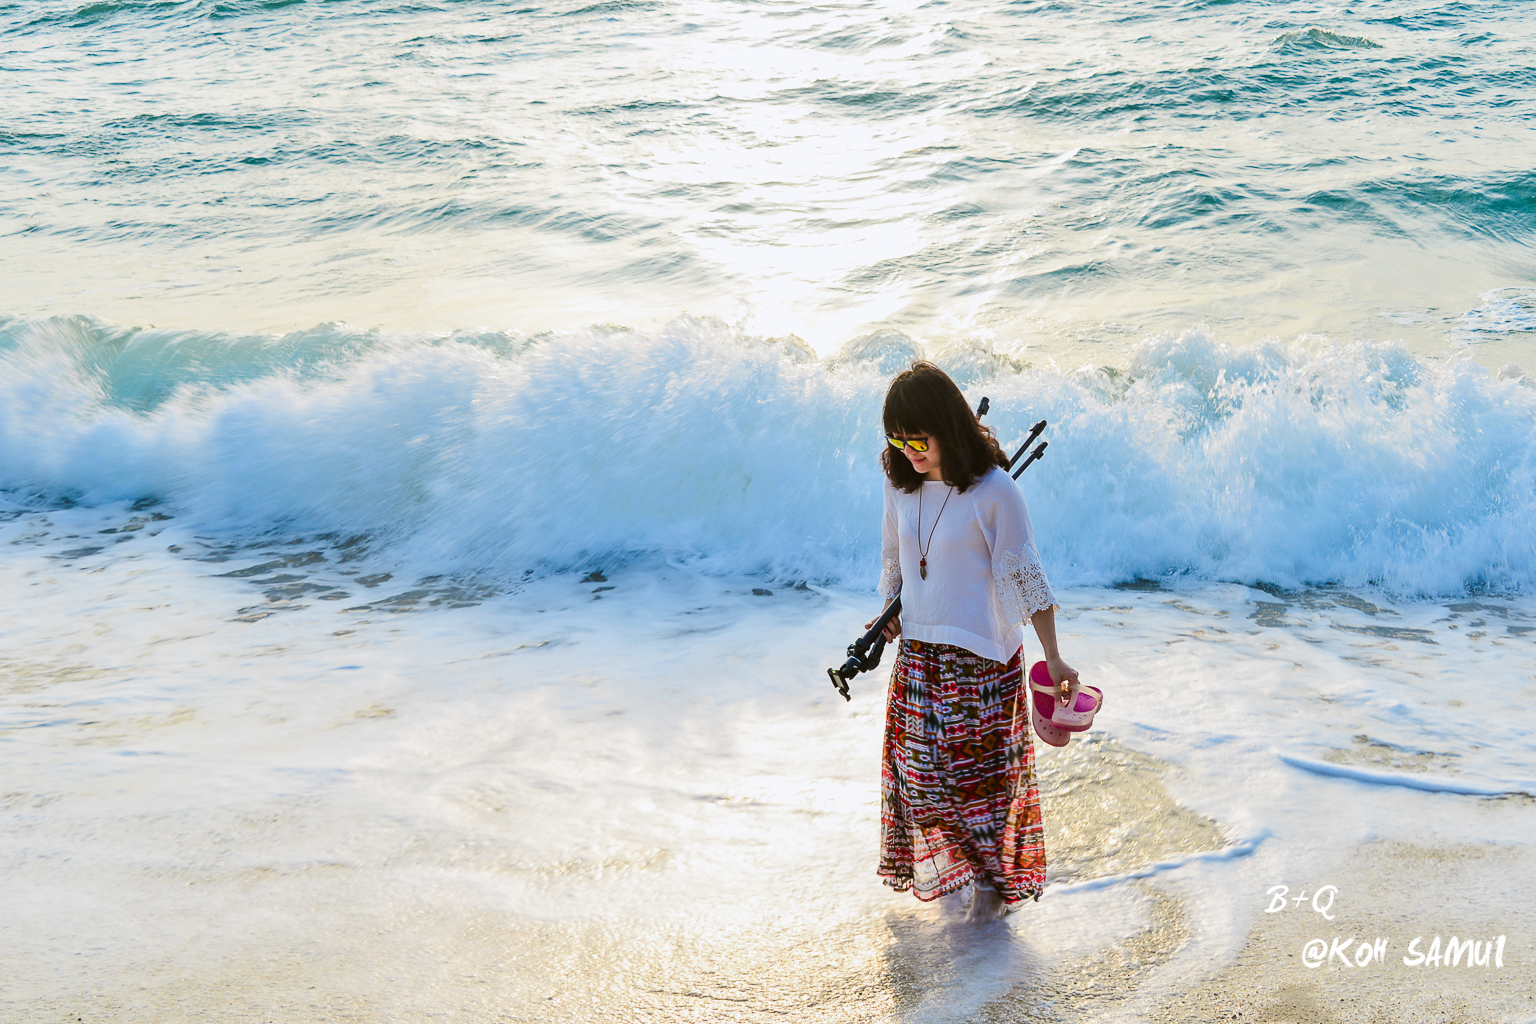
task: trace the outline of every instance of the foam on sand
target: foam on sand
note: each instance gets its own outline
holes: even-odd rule
[[[1387,772],[1326,762],[1279,753],[1280,760],[1289,765],[1315,774],[1378,785],[1399,786],[1431,792],[1481,796],[1536,796],[1536,783],[1500,783],[1484,785],[1442,777],[1429,777],[1393,772]]]
[[[1493,618],[1517,627],[1536,611],[1513,599],[1416,605],[1342,589],[1276,594],[1230,584],[1131,590],[1063,588],[1062,647],[1114,701],[1088,737],[1039,754],[1051,873],[1046,896],[994,928],[961,927],[953,910],[885,891],[874,876],[883,672],[859,679],[846,705],[823,675],[876,601],[857,591],[796,589],[675,569],[615,567],[433,602],[448,582],[383,575],[343,539],[208,548],[178,520],[102,506],[21,515],[0,526],[26,597],[5,623],[3,726],[8,766],[4,958],[16,968],[7,1013],[168,1022],[218,1011],[230,1020],[319,1020],[435,1012],[474,1021],[494,1006],[551,1021],[667,1017],[725,1003],[743,1019],[1005,1021],[1049,1002],[1070,1018],[1140,1019],[1168,1009],[1234,957],[1272,955],[1275,985],[1311,985],[1313,975],[1260,942],[1270,887],[1339,885],[1341,908],[1414,900],[1418,882],[1400,872],[1347,872],[1355,850],[1390,843],[1522,857],[1529,846],[1527,801],[1361,785],[1293,769],[1274,750],[1325,764],[1415,764],[1477,780],[1518,777],[1535,725],[1519,685],[1497,724],[1454,702],[1464,683],[1530,665],[1531,635],[1467,628]],[[1499,926],[1515,951],[1529,948],[1530,892],[1498,870],[1437,877],[1441,891],[1509,915],[1446,922],[1442,934]],[[1333,628],[1386,618],[1434,644]],[[1469,974],[1448,984],[1470,1006],[1502,1006]]]

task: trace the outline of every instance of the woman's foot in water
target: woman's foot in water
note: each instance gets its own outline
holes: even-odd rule
[[[985,922],[997,920],[1004,916],[1007,911],[1001,895],[990,886],[972,885],[971,896],[967,905],[965,919],[970,922]]]

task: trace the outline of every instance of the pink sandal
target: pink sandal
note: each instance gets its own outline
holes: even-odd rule
[[[1070,741],[1072,733],[1085,731],[1091,727],[1093,720],[1103,701],[1103,692],[1094,686],[1081,685],[1075,700],[1069,705],[1062,705],[1059,700],[1059,688],[1051,679],[1046,661],[1035,662],[1030,671],[1031,716],[1034,729],[1042,741],[1057,747],[1064,746]]]

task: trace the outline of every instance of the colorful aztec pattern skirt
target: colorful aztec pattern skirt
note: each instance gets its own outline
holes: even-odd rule
[[[903,639],[890,684],[883,751],[880,874],[889,886],[928,901],[975,883],[996,889],[1007,905],[1040,895],[1045,885],[1046,862],[1028,704],[1019,651],[1006,666],[956,646]]]

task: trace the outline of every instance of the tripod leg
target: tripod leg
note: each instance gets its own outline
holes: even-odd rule
[[[877,639],[862,663],[863,671],[871,671],[879,665],[887,641],[882,633]]]

